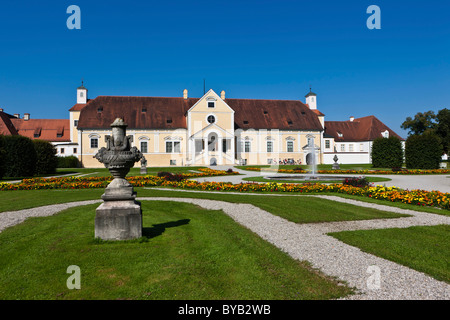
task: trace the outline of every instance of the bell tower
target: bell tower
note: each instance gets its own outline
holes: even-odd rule
[[[82,79],[82,84],[81,86],[77,88],[77,104],[86,104],[87,102],[87,92],[88,92],[87,88],[84,87],[84,82]]]
[[[313,110],[317,109],[317,95],[311,91],[311,87],[310,90],[310,92],[305,96],[306,98],[306,102],[311,110]]]

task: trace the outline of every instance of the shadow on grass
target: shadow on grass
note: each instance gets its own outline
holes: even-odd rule
[[[168,222],[159,224],[155,224],[154,223],[152,227],[145,227],[143,228],[142,233],[143,237],[145,237],[149,239],[159,236],[163,233],[165,232],[166,228],[178,227],[179,226],[188,224],[190,221],[190,219],[183,219],[181,220]]]

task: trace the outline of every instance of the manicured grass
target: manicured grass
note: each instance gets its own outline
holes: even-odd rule
[[[372,164],[340,164],[340,169],[343,170],[390,170],[393,168],[374,168],[373,169]],[[302,164],[303,165],[279,165],[279,169],[286,169],[290,170],[298,168],[302,168],[306,170],[311,170],[312,167],[310,165],[306,165]],[[247,166],[234,166],[238,169],[243,169],[244,171],[246,167],[265,168],[270,168],[270,165],[249,165]],[[332,164],[318,164],[317,167],[318,170],[331,170],[332,168]]]
[[[153,175],[157,175],[158,172],[171,172],[175,174],[178,173],[190,173],[200,168],[207,168],[205,167],[198,166],[196,167],[147,167],[147,174],[140,174],[140,167],[135,167],[131,168],[127,176]],[[72,172],[77,175],[82,174],[88,177],[93,176],[111,176],[110,172],[105,168],[70,168],[68,169],[57,169],[57,173],[60,174],[70,173]]]
[[[280,180],[272,179],[267,179],[263,177],[249,177],[247,178],[246,178],[241,179],[245,181],[262,182],[267,182],[288,183],[305,183],[305,181],[296,180],[294,179],[290,180],[284,179],[286,180],[278,179]],[[342,183],[345,179],[345,177],[340,178],[336,176],[336,180],[319,181],[315,181],[313,180],[307,182],[309,183]],[[376,177],[366,177],[366,179],[370,182],[379,182],[390,181],[392,180],[388,178]]]
[[[388,229],[356,231],[348,231],[336,233],[331,233],[330,235],[350,245],[360,248],[364,251],[386,259],[393,261],[411,268],[428,274],[436,279],[450,283],[450,271],[449,267],[450,255],[450,243],[449,241],[450,225],[441,225],[439,226],[424,226],[401,229],[396,228]]]
[[[23,223],[0,232],[0,299],[226,299],[334,299],[352,293],[349,288],[311,268],[306,262],[298,262],[235,222],[221,211],[205,210],[191,204],[153,201],[142,201],[144,237],[138,241],[104,242],[94,241],[94,218],[96,205],[73,208],[50,217],[29,219]],[[81,273],[81,290],[69,290],[65,284],[70,275],[66,270],[71,265],[79,266]]]
[[[343,203],[338,203],[333,201],[306,196],[264,196],[246,193],[241,195],[222,193],[179,192],[163,191],[144,188],[134,188],[137,192],[138,197],[144,197],[155,196],[200,198],[225,201],[236,203],[248,203],[279,216],[296,223],[308,223],[338,221],[390,218],[396,218],[407,216],[400,214],[382,211],[370,208],[365,208]],[[6,191],[0,192],[0,212],[29,208],[37,206],[83,200],[99,199],[104,190],[102,189],[84,189],[79,190],[46,190],[24,191]]]

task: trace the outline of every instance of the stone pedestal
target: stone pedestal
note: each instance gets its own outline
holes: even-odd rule
[[[108,186],[102,196],[104,202],[96,209],[95,226],[95,237],[105,240],[126,240],[140,238],[142,235],[142,213],[140,203],[135,200],[136,195],[131,184],[123,178],[115,178]]]

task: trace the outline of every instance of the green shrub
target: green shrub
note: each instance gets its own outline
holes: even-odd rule
[[[350,178],[346,178],[343,182],[344,185],[349,185],[355,187],[360,187],[360,188],[372,186],[372,185],[366,177],[348,177]]]
[[[400,139],[394,137],[384,138],[380,137],[373,141],[372,150],[372,163],[373,167],[378,168],[401,168],[403,164],[403,150],[402,145]]]
[[[13,135],[9,136],[3,136],[3,153],[4,159],[3,163],[4,167],[4,177],[30,177],[34,176],[36,167],[37,158],[37,154],[32,140],[26,137],[18,135]]]
[[[3,176],[5,171],[4,164],[5,161],[4,154],[3,139],[3,135],[0,135],[0,180]]]
[[[33,140],[34,145],[37,155],[36,170],[35,169],[36,174],[46,174],[55,173],[58,161],[56,154],[57,152],[55,147],[50,142],[42,140]]]
[[[80,166],[80,164],[78,158],[75,156],[68,156],[66,157],[57,157],[57,167],[60,168],[76,168]]]
[[[423,134],[421,135],[413,135],[409,137],[406,141],[405,147],[405,151],[406,165],[408,169],[438,169],[442,154],[442,146],[438,137],[434,134]]]

